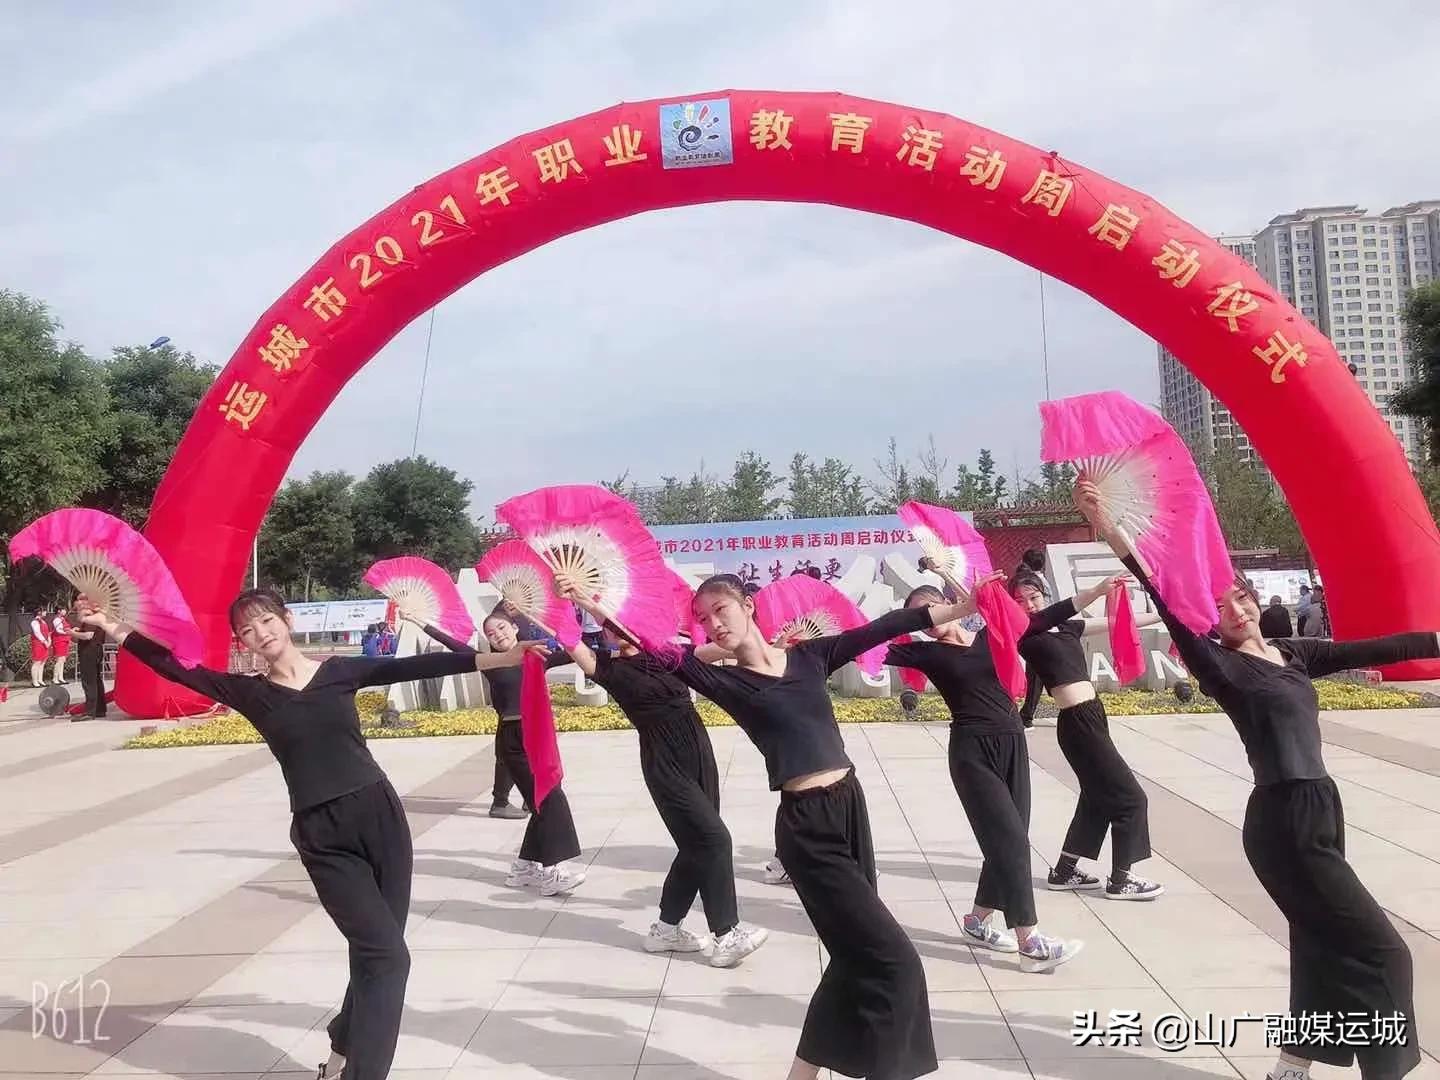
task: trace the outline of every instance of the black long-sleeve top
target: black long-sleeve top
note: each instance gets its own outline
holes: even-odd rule
[[[1077,616],[1073,598],[1068,598],[1030,615],[1028,628],[1018,642],[1018,650],[1026,663],[1029,677],[1037,680],[1048,690],[1069,684],[1090,681],[1081,641],[1086,629],[1085,621]]]
[[[1227,647],[1211,638],[1197,635],[1171,613],[1133,556],[1122,560],[1151,597],[1181,657],[1203,693],[1214,699],[1231,719],[1245,747],[1258,786],[1328,776],[1323,760],[1318,698],[1312,679],[1345,670],[1440,657],[1440,643],[1433,632],[1405,633],[1352,642],[1337,642],[1305,638],[1272,639],[1286,662],[1280,666],[1267,659]]]
[[[971,645],[964,646],[935,641],[915,641],[890,645],[885,662],[894,666],[914,668],[924,673],[939,691],[952,716],[951,735],[984,735],[1023,731],[1023,726],[1007,689],[1003,686],[995,669],[987,627],[977,633]]]
[[[123,647],[157,674],[234,709],[254,724],[279,764],[289,792],[291,809],[295,814],[383,780],[385,775],[371,754],[361,730],[354,694],[362,688],[443,676],[474,670],[474,655],[431,654],[401,658],[331,657],[323,661],[304,689],[292,689],[260,676],[228,674],[200,666],[187,670],[166,647],[133,630],[124,639]]]
[[[502,723],[519,719],[522,678],[522,668],[518,666],[487,669],[481,672],[487,684],[492,705]],[[480,650],[449,635],[439,628],[426,624],[422,629],[427,635],[454,653],[476,655]],[[561,651],[546,657],[546,670],[572,662],[570,657]]]
[[[630,657],[612,656],[607,650],[596,654],[594,681],[609,692],[617,705],[636,729],[645,732],[661,727],[679,717],[688,720],[695,711],[688,685],[658,658],[645,654]]]
[[[788,649],[785,673],[774,676],[735,666],[715,666],[696,659],[693,646],[685,648],[677,674],[682,681],[717,704],[734,719],[764,756],[771,791],[796,778],[853,765],[846,752],[826,684],[828,676],[865,652],[903,634],[916,632],[932,625],[927,607],[895,610],[867,624],[838,634],[797,643]]]

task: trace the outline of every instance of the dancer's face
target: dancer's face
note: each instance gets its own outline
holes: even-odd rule
[[[730,589],[716,588],[698,593],[693,602],[692,611],[698,625],[705,630],[712,642],[722,648],[734,650],[747,636],[751,630],[754,607],[753,601]]]
[[[1258,627],[1259,607],[1251,592],[1237,585],[1228,589],[1217,600],[1220,618],[1218,628],[1221,639],[1225,644],[1234,646],[1261,635]]]
[[[1024,611],[1033,613],[1041,611],[1045,605],[1045,598],[1042,593],[1030,586],[1021,585],[1016,589],[1014,597],[1019,605]]]
[[[291,621],[288,611],[282,616],[268,609],[258,607],[242,613],[234,626],[235,634],[242,647],[268,661],[273,661],[291,645]]]
[[[498,652],[510,651],[518,642],[518,629],[515,623],[503,617],[490,617],[483,625],[483,632],[492,649]]]

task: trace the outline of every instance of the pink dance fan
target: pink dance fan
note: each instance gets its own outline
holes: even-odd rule
[[[406,556],[376,562],[366,571],[363,580],[389,599],[404,613],[443,630],[460,641],[468,641],[474,633],[475,627],[455,584],[443,569],[426,559]]]
[[[14,562],[32,554],[42,559],[113,620],[123,622],[168,647],[179,662],[189,669],[197,665],[203,656],[203,641],[192,614],[167,566],[147,540],[122,520],[92,509],[70,509],[46,514],[10,539],[9,553]]]
[[[834,635],[865,624],[869,621],[856,605],[831,585],[805,575],[794,575],[765,586],[754,598],[756,623],[767,640],[775,643],[804,641]],[[878,676],[883,668],[886,648],[882,645],[863,653],[856,662],[867,675]]]
[[[899,507],[898,515],[913,533],[925,556],[962,586],[968,588],[975,578],[991,572],[993,567],[983,538],[965,519],[952,510],[912,501]]]
[[[522,744],[533,774],[536,807],[542,806],[549,793],[561,783],[563,774],[552,704],[546,678],[545,662],[533,652],[527,652],[522,661],[521,691],[520,698]]]
[[[1140,635],[1127,589],[1122,585],[1110,590],[1106,596],[1106,616],[1108,624],[1109,641],[1117,679],[1121,685],[1128,685],[1144,674],[1145,664]]]
[[[702,628],[696,623],[693,612],[694,591],[683,577],[672,569],[671,571],[673,591],[672,593],[679,632],[688,635],[691,643],[695,645],[703,644],[707,640],[707,636]]]
[[[677,627],[672,572],[666,565],[656,542],[631,503],[598,486],[572,485],[545,488],[510,499],[496,508],[496,517],[517,532],[555,573],[565,573],[619,624],[634,635],[646,649],[664,653],[673,651]]]
[[[522,541],[512,540],[497,545],[488,552],[476,566],[477,576],[499,590],[503,599],[514,605],[521,613],[558,639],[567,648],[576,645],[580,639],[579,625],[573,607],[554,592],[552,569]]]
[[[1216,598],[1230,586],[1233,572],[1226,545],[1208,491],[1183,440],[1160,416],[1122,393],[1110,391],[1042,403],[1042,461],[1072,461],[1082,477],[1098,486],[1101,506],[1173,613],[1198,634],[1207,632],[1217,620]]]

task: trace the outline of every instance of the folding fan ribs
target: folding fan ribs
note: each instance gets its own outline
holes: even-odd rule
[[[166,564],[148,541],[126,523],[103,512],[86,509],[68,509],[46,514],[11,538],[8,551],[13,562],[31,555],[41,558],[111,618],[127,624],[168,647],[180,663],[193,668],[202,658],[204,644],[191,612]]]
[[[952,510],[913,501],[900,506],[897,512],[902,521],[909,527],[926,556],[938,570],[948,575],[961,585],[967,587],[978,577],[990,573],[993,567],[983,538],[965,519]]]
[[[480,580],[489,582],[500,592],[503,599],[514,605],[521,613],[558,639],[566,647],[574,646],[580,641],[579,626],[573,608],[554,592],[552,569],[523,541],[511,540],[497,545],[488,552],[475,567]]]
[[[795,575],[765,586],[755,597],[755,620],[765,638],[773,642],[796,642],[834,635],[865,624],[869,621],[856,605],[831,585],[805,575]],[[882,645],[863,653],[855,662],[869,675],[878,676],[883,668],[886,646]]]
[[[657,545],[632,504],[601,487],[587,485],[546,487],[511,499],[497,507],[496,516],[523,538],[553,572],[565,574],[648,649],[667,650],[678,632],[673,579]]]
[[[444,570],[434,563],[420,557],[405,556],[377,562],[366,571],[363,580],[392,601],[407,614],[440,628],[453,637],[465,642],[473,635],[475,627],[455,584]]]
[[[1041,403],[1043,461],[1072,461],[1082,477],[1096,484],[1101,508],[1176,616],[1198,634],[1208,631],[1217,619],[1215,600],[1230,584],[1234,569],[1208,491],[1183,440],[1159,415],[1124,394],[1112,391]]]

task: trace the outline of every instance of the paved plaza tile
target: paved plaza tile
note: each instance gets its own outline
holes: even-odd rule
[[[345,988],[347,952],[289,847],[285,791],[269,754],[253,746],[122,753],[117,746],[139,726],[127,720],[80,726],[9,714],[0,737],[0,1077],[309,1077],[328,1052],[325,1028]],[[488,737],[378,742],[374,749],[408,805],[417,854],[414,896],[407,932],[413,964],[394,1080],[742,1080],[783,1077],[825,955],[793,891],[763,883],[762,866],[772,853],[775,800],[758,755],[736,729],[714,729],[724,814],[733,833],[741,918],[771,930],[770,942],[737,970],[714,970],[700,956],[651,956],[640,949],[673,850],[640,778],[632,732],[563,735],[561,747],[589,879],[570,897],[546,898],[502,886],[524,825],[486,816],[493,748]],[[1274,1059],[1260,1019],[1230,1024],[1230,1035],[1177,1048],[1155,1044],[1154,1021],[1203,1027],[1247,1013],[1257,1018],[1285,1009],[1288,961],[1285,925],[1244,862],[1238,827],[1250,786],[1243,751],[1223,717],[1114,718],[1112,730],[1149,794],[1155,856],[1139,869],[1168,885],[1164,898],[1144,905],[1044,890],[1043,878],[1073,809],[1074,781],[1047,726],[1030,734],[1034,806],[1031,838],[1041,927],[1087,943],[1076,961],[1044,976],[1021,972],[1015,957],[972,951],[959,930],[972,901],[980,855],[948,779],[943,725],[847,725],[844,734],[870,803],[882,894],[924,959],[941,1068],[935,1076],[1007,1080],[1156,1080],[1261,1079]],[[1413,951],[1422,1047],[1440,1042],[1440,714],[1411,711],[1327,715],[1327,756],[1345,800],[1352,860]],[[1076,1039],[1077,1011],[1106,1027],[1114,1014],[1140,1013],[1139,1038]],[[1417,1080],[1440,1080],[1440,1064],[1427,1053]],[[1317,1080],[1359,1072],[1316,1068]],[[687,925],[704,932],[698,907]]]

